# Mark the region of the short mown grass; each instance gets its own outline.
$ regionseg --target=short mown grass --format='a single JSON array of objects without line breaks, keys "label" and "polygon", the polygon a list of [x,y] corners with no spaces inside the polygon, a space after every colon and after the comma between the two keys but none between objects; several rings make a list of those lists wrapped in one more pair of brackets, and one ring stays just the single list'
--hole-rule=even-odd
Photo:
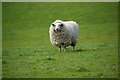
[{"label": "short mown grass", "polygon": [[[15,3],[5,2],[2,4],[3,8],[3,43],[3,48],[2,63],[3,75],[2,73],[3,78],[117,78],[118,76],[118,21],[117,23],[118,12],[117,14],[118,3],[108,3],[110,2],[96,3],[92,2],[92,3],[87,2],[83,3],[81,2],[75,3],[77,2],[71,3],[72,2],[67,3],[67,2],[60,3],[54,2],[53,3],[49,2],[43,3],[44,2],[32,3],[29,2],[25,3],[26,2],[20,3]],[[70,49],[72,49],[71,47],[67,47],[66,52],[59,52],[57,47],[51,45],[49,38],[49,27],[52,22],[57,19],[66,20],[72,20],[76,21],[79,25],[79,41],[74,52]]]}]

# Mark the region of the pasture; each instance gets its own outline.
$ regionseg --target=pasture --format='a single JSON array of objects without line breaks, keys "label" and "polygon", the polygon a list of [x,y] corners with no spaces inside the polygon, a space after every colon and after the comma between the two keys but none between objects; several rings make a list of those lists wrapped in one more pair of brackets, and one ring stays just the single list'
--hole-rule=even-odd
[{"label": "pasture", "polygon": [[[2,63],[2,70],[3,70],[2,74],[3,78],[117,78],[118,76],[118,3],[108,2],[96,2],[98,3],[93,2],[89,3],[89,2],[82,3],[84,2],[73,2],[75,3],[67,2],[59,2],[61,3],[53,2],[36,2],[32,3],[28,2],[19,3],[13,2],[15,3],[9,2],[3,2],[2,5],[2,26],[3,24],[2,31],[2,36],[3,36],[2,40],[3,44]],[[49,27],[52,22],[57,19],[64,20],[71,20],[76,21],[79,25],[79,41],[76,47],[76,51],[71,51],[72,47],[67,47],[67,48],[66,52],[59,52],[57,47],[51,45],[49,38]]]}]

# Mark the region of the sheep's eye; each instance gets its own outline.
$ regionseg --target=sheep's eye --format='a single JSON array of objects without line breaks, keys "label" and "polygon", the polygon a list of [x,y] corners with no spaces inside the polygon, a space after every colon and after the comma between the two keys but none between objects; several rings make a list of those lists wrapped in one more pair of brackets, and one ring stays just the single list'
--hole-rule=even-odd
[{"label": "sheep's eye", "polygon": [[60,24],[61,27],[63,27],[63,24]]},{"label": "sheep's eye", "polygon": [[52,26],[55,26],[55,24],[52,24]]}]

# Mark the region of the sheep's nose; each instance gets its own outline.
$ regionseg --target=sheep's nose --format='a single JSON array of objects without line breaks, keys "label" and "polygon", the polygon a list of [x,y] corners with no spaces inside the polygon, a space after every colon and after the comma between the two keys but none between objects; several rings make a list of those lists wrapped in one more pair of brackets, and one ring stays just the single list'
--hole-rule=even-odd
[{"label": "sheep's nose", "polygon": [[57,32],[61,32],[61,31],[58,27],[56,30]]},{"label": "sheep's nose", "polygon": [[59,31],[58,27],[56,30]]}]

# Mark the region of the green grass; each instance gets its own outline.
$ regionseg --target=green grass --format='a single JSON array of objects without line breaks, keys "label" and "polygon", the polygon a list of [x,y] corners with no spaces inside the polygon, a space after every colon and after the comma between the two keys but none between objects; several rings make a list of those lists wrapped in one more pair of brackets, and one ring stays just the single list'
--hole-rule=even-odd
[{"label": "green grass", "polygon": [[[109,3],[111,2],[103,3],[87,3],[89,2],[81,3],[74,3],[65,3],[67,2],[61,3],[49,3],[51,2],[43,3],[9,3],[5,2],[2,4],[3,8],[2,16],[3,20],[3,29],[2,27],[3,35],[3,54],[2,58],[3,68],[3,78],[117,78],[118,76],[118,22],[118,18],[117,20],[118,14],[118,3]],[[67,48],[66,52],[59,52],[57,47],[51,45],[49,38],[49,27],[52,22],[57,19],[66,20],[72,20],[76,21],[79,25],[79,41],[76,47],[75,51],[70,50],[73,48],[69,47]]]}]

